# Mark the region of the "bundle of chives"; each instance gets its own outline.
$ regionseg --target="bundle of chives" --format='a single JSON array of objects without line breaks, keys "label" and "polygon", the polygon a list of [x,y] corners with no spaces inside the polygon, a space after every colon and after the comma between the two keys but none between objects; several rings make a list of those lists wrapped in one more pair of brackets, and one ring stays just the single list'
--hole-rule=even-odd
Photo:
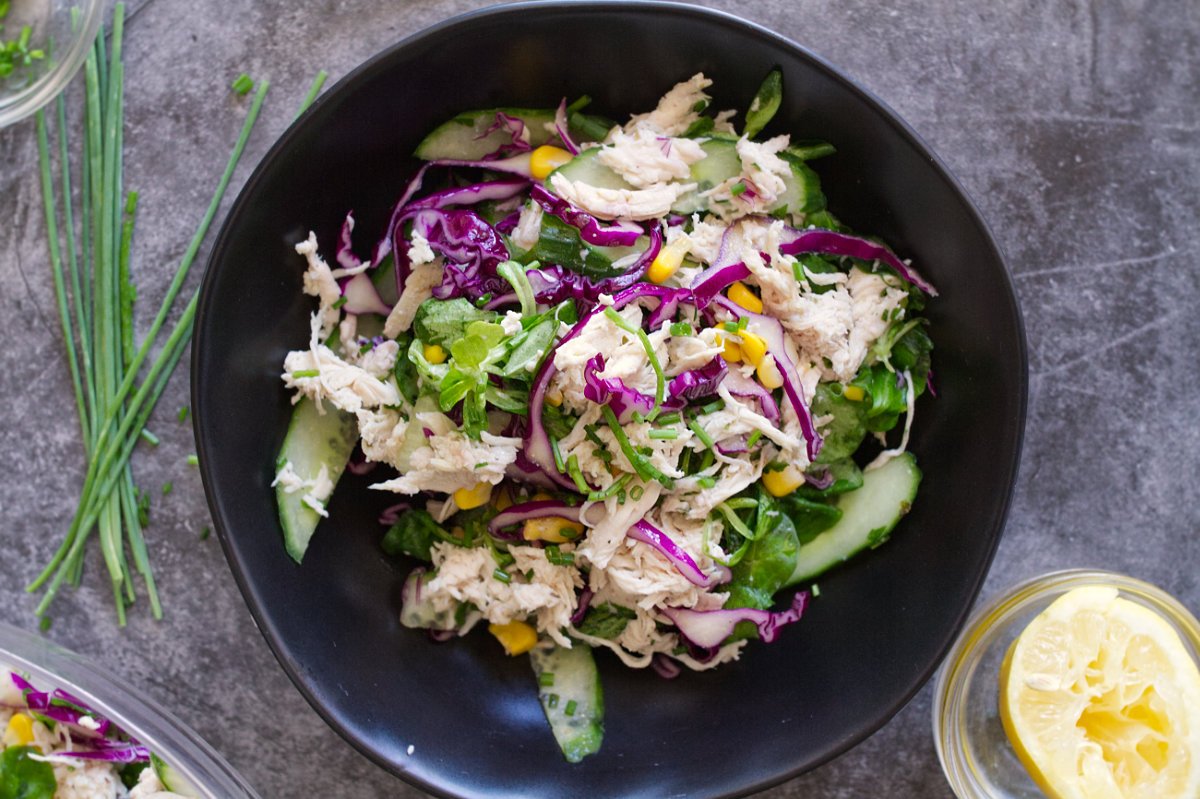
[{"label": "bundle of chives", "polygon": [[124,90],[122,52],[125,8],[120,2],[114,8],[108,57],[102,29],[85,64],[84,132],[79,166],[81,185],[77,238],[72,198],[66,103],[61,94],[57,100],[58,168],[60,172],[66,256],[65,273],[54,185],[50,138],[45,112],[38,112],[36,119],[39,165],[54,290],[88,466],[77,510],[66,536],[42,573],[27,587],[29,591],[45,590],[36,612],[43,617],[64,581],[79,585],[86,541],[96,532],[110,579],[119,623],[125,624],[125,609],[136,597],[130,565],[142,576],[153,615],[160,619],[162,613],[142,531],[144,511],[128,460],[190,337],[198,297],[193,295],[153,358],[149,358],[212,222],[262,106],[269,83],[260,82],[239,137],[201,223],[182,258],[159,309],[140,346],[135,346],[133,330],[134,287],[129,275],[137,199],[136,191],[123,194],[123,130]]}]

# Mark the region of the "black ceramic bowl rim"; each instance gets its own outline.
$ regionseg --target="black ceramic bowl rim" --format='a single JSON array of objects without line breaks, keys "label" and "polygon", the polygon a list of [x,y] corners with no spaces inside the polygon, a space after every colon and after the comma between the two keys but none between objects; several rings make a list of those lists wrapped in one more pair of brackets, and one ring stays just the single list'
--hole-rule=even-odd
[{"label": "black ceramic bowl rim", "polygon": [[[192,360],[192,403],[196,411],[196,440],[205,491],[219,538],[237,583],[262,634],[289,678],[317,713],[348,742],[374,762],[418,788],[439,796],[458,796],[443,786],[409,772],[374,749],[368,740],[354,734],[318,700],[312,681],[282,643],[277,628],[252,598],[251,577],[233,550],[221,496],[216,493],[207,453],[219,444],[206,436],[202,426],[204,400],[198,387],[201,359],[196,355],[205,347],[200,321],[210,313],[214,265],[222,260],[229,244],[231,221],[236,218],[277,157],[286,150],[314,112],[331,97],[349,89],[393,54],[451,29],[500,17],[534,13],[544,9],[569,7],[574,11],[644,11],[702,18],[717,25],[741,28],[745,32],[790,50],[875,109],[900,139],[924,155],[934,173],[958,198],[979,236],[999,264],[1005,265],[1003,253],[965,189],[923,139],[884,102],[805,47],[762,26],[726,12],[661,0],[530,0],[463,13],[422,30],[377,53],[337,82],[279,138],[255,169],[226,218],[210,259],[201,291]],[[817,768],[862,742],[888,722],[929,681],[964,624],[993,559],[1013,495],[1025,427],[1027,400],[1027,346],[1024,328],[1008,268],[999,278],[1007,290],[1021,369],[1015,397],[1018,412],[1011,460],[1003,466],[1006,488],[998,503],[990,544],[970,590],[971,602],[964,603],[937,649],[937,656],[921,668],[915,681],[890,705],[880,708],[872,721],[862,726],[858,734],[828,747],[820,756],[751,780],[736,790],[712,796],[740,796],[761,791]]]}]

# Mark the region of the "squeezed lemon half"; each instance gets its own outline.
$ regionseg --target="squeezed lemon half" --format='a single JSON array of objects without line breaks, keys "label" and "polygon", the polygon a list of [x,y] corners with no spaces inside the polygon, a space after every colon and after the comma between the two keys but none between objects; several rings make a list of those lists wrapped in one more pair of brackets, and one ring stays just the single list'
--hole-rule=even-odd
[{"label": "squeezed lemon half", "polygon": [[1120,597],[1115,587],[1092,586],[1073,589],[1054,602],[1025,628],[1009,649],[1000,672],[1000,715],[1013,749],[1040,787],[1055,799],[1195,799],[1200,796],[1200,671],[1173,627],[1155,611]]}]

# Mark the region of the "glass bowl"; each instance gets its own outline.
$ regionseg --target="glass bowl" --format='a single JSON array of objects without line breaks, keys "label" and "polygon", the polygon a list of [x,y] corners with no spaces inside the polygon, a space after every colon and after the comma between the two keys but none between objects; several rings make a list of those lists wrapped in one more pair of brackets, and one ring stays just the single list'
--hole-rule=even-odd
[{"label": "glass bowl", "polygon": [[258,794],[218,753],[173,715],[142,695],[136,694],[132,687],[86,658],[34,635],[0,622],[0,670],[11,670],[24,675],[40,690],[62,689],[80,698],[99,714],[110,720],[168,764],[185,785],[175,790],[190,789],[189,793],[201,799],[258,799]]},{"label": "glass bowl", "polygon": [[959,799],[1039,799],[1044,796],[1010,746],[999,716],[999,676],[1001,665],[1009,646],[1034,617],[1065,593],[1078,587],[1103,585],[1118,588],[1121,597],[1144,606],[1160,615],[1174,628],[1193,659],[1200,665],[1200,623],[1181,603],[1157,587],[1131,577],[1100,570],[1071,570],[1048,573],[1021,583],[999,594],[973,616],[946,658],[936,680],[933,708],[933,727],[938,755],[949,783]]},{"label": "glass bowl", "polygon": [[0,77],[0,129],[38,111],[64,89],[84,61],[96,37],[104,7],[102,0],[12,0],[7,14],[0,22],[0,46],[21,38],[23,30],[28,26],[29,34],[25,48],[26,52],[41,51],[43,55],[26,63],[17,63],[10,74]]}]

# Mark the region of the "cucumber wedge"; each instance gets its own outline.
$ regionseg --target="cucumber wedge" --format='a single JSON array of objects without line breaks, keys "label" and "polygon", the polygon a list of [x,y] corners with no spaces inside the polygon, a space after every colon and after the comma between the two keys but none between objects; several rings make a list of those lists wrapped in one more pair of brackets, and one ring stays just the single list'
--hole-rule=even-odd
[{"label": "cucumber wedge", "polygon": [[878,546],[884,542],[901,518],[908,512],[915,497],[922,476],[912,453],[903,453],[877,469],[863,473],[863,487],[841,496],[837,506],[844,513],[839,521],[799,549],[797,563],[786,585],[791,585],[814,578],[828,569],[843,562],[865,548]]},{"label": "cucumber wedge", "polygon": [[580,762],[584,757],[600,750],[603,734],[603,694],[591,648],[581,643],[577,643],[571,648],[536,648],[530,651],[531,664],[538,679],[540,702],[555,738],[566,760],[572,763]]},{"label": "cucumber wedge", "polygon": [[452,159],[461,160],[478,160],[511,142],[511,133],[505,128],[500,128],[489,134],[483,135],[495,122],[497,113],[521,119],[529,133],[529,143],[534,148],[549,142],[552,135],[546,128],[546,123],[553,123],[555,111],[549,109],[493,108],[465,112],[434,129],[418,146],[415,152],[416,157],[425,160]]},{"label": "cucumber wedge", "polygon": [[[672,208],[673,212],[685,215],[709,210],[708,200],[698,195],[742,173],[742,164],[736,150],[736,139],[712,138],[701,144],[707,156],[691,165],[690,181],[697,184],[696,190],[680,197]],[[786,188],[768,212],[809,213],[825,208],[825,199],[821,191],[818,175],[800,159],[784,153],[783,157],[791,168],[791,175],[785,180]],[[632,189],[630,185],[619,175],[600,162],[598,156],[602,148],[593,148],[583,152],[554,172],[575,182],[579,182],[599,188],[614,189]],[[545,185],[551,185],[548,177]]]},{"label": "cucumber wedge", "polygon": [[[303,480],[315,479],[323,465],[326,469],[329,479],[336,485],[358,440],[357,418],[325,403],[325,413],[321,414],[310,399],[304,398],[295,407],[276,465],[278,470],[290,461],[294,470]],[[302,502],[303,492],[288,493],[280,484],[276,489],[276,499],[287,552],[297,563],[301,561],[321,516]]]},{"label": "cucumber wedge", "polygon": [[191,799],[199,799],[202,794],[173,767],[151,752],[150,759],[156,776],[166,791]]}]

